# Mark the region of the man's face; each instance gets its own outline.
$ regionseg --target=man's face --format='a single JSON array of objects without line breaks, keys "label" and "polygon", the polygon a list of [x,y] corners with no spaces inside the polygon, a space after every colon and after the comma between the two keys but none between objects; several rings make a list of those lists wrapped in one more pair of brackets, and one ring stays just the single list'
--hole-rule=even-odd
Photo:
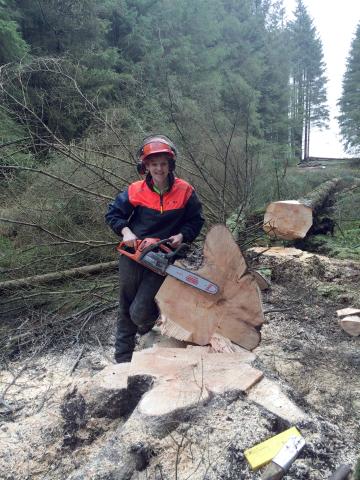
[{"label": "man's face", "polygon": [[168,177],[169,171],[169,166],[168,157],[163,154],[153,154],[146,162],[146,168],[150,173],[155,183],[162,185],[166,183]]}]

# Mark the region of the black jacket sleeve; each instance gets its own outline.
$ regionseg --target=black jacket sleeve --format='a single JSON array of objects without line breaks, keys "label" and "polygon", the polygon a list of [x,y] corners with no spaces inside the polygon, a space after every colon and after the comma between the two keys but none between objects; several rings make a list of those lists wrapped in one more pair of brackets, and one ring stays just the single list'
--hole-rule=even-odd
[{"label": "black jacket sleeve", "polygon": [[109,204],[108,211],[105,216],[106,223],[108,224],[117,235],[121,235],[121,232],[124,227],[128,226],[128,221],[132,214],[134,209],[132,205],[129,201],[128,190],[123,191],[116,197],[114,202]]},{"label": "black jacket sleeve", "polygon": [[202,212],[202,206],[194,190],[193,191],[186,205],[184,219],[181,226],[180,231],[183,235],[183,242],[191,242],[197,237],[200,232],[205,220],[204,220]]}]

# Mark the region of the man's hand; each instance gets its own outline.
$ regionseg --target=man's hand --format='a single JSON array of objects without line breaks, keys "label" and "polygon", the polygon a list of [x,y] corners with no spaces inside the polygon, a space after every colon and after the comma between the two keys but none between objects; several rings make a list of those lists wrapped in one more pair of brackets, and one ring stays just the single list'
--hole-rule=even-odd
[{"label": "man's hand", "polygon": [[170,243],[172,247],[176,247],[180,245],[183,241],[183,234],[179,233],[179,234],[169,237]]},{"label": "man's hand", "polygon": [[136,249],[136,243],[137,237],[128,227],[124,227],[121,232],[123,236],[123,242],[124,242],[126,246]]}]

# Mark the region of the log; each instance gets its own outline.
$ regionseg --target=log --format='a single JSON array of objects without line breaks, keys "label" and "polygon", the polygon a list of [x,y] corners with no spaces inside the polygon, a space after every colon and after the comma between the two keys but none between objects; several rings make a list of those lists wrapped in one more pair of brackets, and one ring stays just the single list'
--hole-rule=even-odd
[{"label": "log", "polygon": [[219,287],[219,292],[215,295],[210,295],[184,284],[173,278],[168,276],[159,291],[156,297],[161,313],[161,331],[165,335],[200,345],[210,344],[213,335],[218,334],[249,350],[254,348],[260,343],[260,335],[259,331],[264,319],[259,289],[256,280],[247,267],[244,257],[228,229],[223,225],[217,225],[210,230],[205,240],[203,265],[196,273],[216,283]]},{"label": "log", "polygon": [[0,291],[13,290],[18,288],[50,283],[57,281],[62,281],[72,277],[85,276],[110,270],[115,270],[119,264],[116,260],[111,262],[108,262],[78,267],[58,272],[53,272],[45,274],[27,277],[8,281],[0,282]]},{"label": "log", "polygon": [[360,313],[360,309],[351,307],[348,307],[343,309],[337,310],[337,316],[340,318],[353,315],[359,315]]},{"label": "log", "polygon": [[264,216],[263,229],[270,237],[287,240],[292,240],[304,238],[313,224],[315,218],[322,210],[328,201],[329,197],[334,193],[338,186],[340,181],[339,179],[334,179],[324,183],[305,197],[297,200],[289,200],[273,202],[268,205]]}]

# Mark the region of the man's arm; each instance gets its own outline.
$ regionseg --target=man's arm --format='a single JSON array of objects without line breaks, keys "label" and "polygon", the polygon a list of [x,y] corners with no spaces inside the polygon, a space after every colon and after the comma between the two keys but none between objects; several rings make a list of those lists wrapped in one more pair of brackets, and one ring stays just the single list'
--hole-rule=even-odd
[{"label": "man's arm", "polygon": [[126,228],[131,231],[128,227],[128,221],[132,214],[134,209],[133,205],[129,201],[128,192],[126,189],[115,198],[114,202],[109,205],[108,210],[105,216],[106,222],[118,236],[124,235],[128,232],[124,229]]}]

